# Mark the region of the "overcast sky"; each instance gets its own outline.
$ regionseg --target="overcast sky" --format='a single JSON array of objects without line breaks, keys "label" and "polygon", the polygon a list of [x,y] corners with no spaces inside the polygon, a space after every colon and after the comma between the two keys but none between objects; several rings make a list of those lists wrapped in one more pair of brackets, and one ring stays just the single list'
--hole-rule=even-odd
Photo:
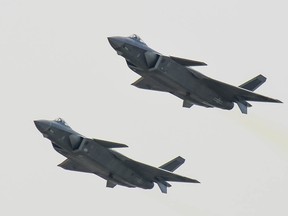
[{"label": "overcast sky", "polygon": [[[141,215],[254,216],[288,215],[288,135],[287,78],[288,34],[287,23],[288,17],[286,1],[223,1],[134,1],[85,1],[57,0],[43,1],[28,1],[0,0],[0,48],[1,142],[0,215]],[[248,115],[243,115],[237,107],[230,111],[193,106],[190,110],[183,108],[181,100],[170,94],[137,89],[130,84],[140,77],[130,70],[122,57],[118,56],[107,41],[107,36],[127,36],[134,33],[138,35],[152,48],[163,54],[203,61],[209,66],[195,68],[206,75],[234,85],[239,85],[260,73],[267,77],[267,82],[256,91],[264,95],[282,100],[285,104],[252,103],[253,107],[248,110]],[[51,119],[63,117],[71,127],[85,136],[125,143],[130,147],[118,151],[136,160],[158,167],[179,154],[187,160],[176,173],[201,181],[201,184],[173,183],[167,195],[161,193],[157,185],[151,190],[133,189],[117,186],[113,189],[105,188],[106,181],[95,175],[66,171],[56,166],[66,158],[53,150],[48,140],[43,138],[32,122],[36,119]]]}]

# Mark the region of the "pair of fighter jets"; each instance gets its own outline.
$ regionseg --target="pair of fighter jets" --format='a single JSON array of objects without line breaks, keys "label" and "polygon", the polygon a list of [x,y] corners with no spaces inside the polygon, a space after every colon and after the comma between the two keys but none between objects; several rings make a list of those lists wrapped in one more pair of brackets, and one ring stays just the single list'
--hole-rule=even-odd
[{"label": "pair of fighter jets", "polygon": [[[193,66],[202,66],[207,65],[202,62],[175,57],[162,55],[149,47],[136,35],[128,37],[108,37],[109,42],[119,55],[123,56],[126,60],[128,67],[142,77],[132,84],[139,88],[158,91],[168,92],[182,99],[183,101],[183,107],[189,108],[193,105],[197,105],[207,107],[215,107],[228,110],[232,109],[236,102],[242,113],[247,114],[247,108],[253,106],[247,101],[256,101],[282,103],[279,100],[260,95],[253,92],[255,90],[267,80],[263,75],[259,75],[243,84],[238,87],[227,84],[210,78],[191,68]],[[107,181],[106,186],[112,188],[118,185],[129,187],[139,187],[145,189],[151,189],[156,182],[163,193],[167,193],[167,187],[170,187],[169,181],[199,183],[197,180],[181,176],[173,173],[177,168],[183,164],[185,160],[180,156],[166,163],[158,168],[147,165],[133,160],[113,150],[113,148],[118,148],[127,147],[127,145],[103,140],[87,138],[71,129],[62,118],[53,121],[43,120],[34,121],[37,128],[43,135],[51,141],[54,149],[68,159],[57,165],[63,168],[69,170],[96,174]]]}]

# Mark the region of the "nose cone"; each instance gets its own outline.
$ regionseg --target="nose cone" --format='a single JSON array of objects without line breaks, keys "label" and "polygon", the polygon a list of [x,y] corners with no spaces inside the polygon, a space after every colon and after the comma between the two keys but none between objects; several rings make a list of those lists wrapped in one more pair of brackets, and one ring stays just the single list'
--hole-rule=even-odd
[{"label": "nose cone", "polygon": [[124,43],[122,39],[120,38],[122,37],[108,37],[108,40],[111,46],[116,50],[117,50],[122,47]]},{"label": "nose cone", "polygon": [[37,128],[41,133],[46,133],[44,132],[48,131],[51,126],[51,122],[46,120],[35,120],[34,123]]}]

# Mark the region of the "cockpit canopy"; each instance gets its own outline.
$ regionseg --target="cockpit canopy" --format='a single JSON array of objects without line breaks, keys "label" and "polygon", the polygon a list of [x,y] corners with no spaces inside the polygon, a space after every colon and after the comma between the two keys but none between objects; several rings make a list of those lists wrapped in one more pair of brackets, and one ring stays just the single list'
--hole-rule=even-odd
[{"label": "cockpit canopy", "polygon": [[68,127],[70,126],[65,122],[65,120],[61,118],[58,118],[54,120],[54,121]]},{"label": "cockpit canopy", "polygon": [[128,37],[139,42],[145,45],[147,44],[137,35],[135,34],[131,35]]}]

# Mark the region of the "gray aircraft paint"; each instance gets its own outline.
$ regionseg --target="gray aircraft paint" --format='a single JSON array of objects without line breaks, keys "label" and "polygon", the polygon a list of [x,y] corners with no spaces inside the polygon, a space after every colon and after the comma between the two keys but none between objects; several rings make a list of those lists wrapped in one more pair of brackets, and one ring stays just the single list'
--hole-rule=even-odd
[{"label": "gray aircraft paint", "polygon": [[59,153],[66,157],[67,159],[58,165],[64,169],[68,170],[91,173],[95,174],[107,180],[106,186],[112,188],[118,185],[129,187],[139,187],[145,189],[152,189],[154,186],[154,182],[157,183],[160,189],[163,193],[167,193],[167,187],[172,186],[167,182],[169,181],[199,183],[199,181],[171,173],[183,164],[185,160],[180,156],[166,163],[158,168],[147,165],[133,160],[111,149],[116,148],[128,147],[128,145],[96,139],[89,139],[76,132],[69,127],[63,119],[60,118],[54,121],[42,120],[34,121],[37,128],[43,135],[43,136],[51,141],[54,149]]},{"label": "gray aircraft paint", "polygon": [[125,58],[129,68],[141,76],[139,80],[135,81],[132,85],[144,89],[168,92],[182,99],[183,101],[183,107],[190,108],[193,104],[208,107],[215,107],[228,110],[232,109],[235,103],[238,105],[242,113],[247,114],[247,108],[253,106],[246,101],[256,101],[281,103],[281,101],[254,93],[253,91],[266,81],[266,79],[263,75],[259,75],[243,84],[238,87],[227,84],[210,78],[191,68],[193,66],[203,66],[207,63],[170,56],[163,55],[155,51],[146,45],[140,37],[134,34],[134,35],[127,37],[108,37],[109,42],[113,48],[117,51],[117,53]]}]

